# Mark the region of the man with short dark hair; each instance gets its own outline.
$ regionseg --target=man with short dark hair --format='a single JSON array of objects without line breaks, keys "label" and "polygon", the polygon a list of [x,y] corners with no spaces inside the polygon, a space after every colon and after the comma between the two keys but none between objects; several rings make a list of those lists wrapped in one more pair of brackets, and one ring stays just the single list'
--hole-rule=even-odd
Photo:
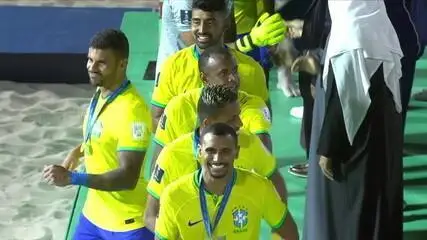
[{"label": "man with short dark hair", "polygon": [[[91,85],[98,87],[92,99],[83,124],[83,132],[84,140],[80,145],[73,149],[61,165],[54,165],[46,166],[43,171],[43,177],[51,184],[62,187],[70,185],[89,187],[87,198],[73,239],[78,240],[100,239],[107,240],[128,240],[153,239],[153,234],[144,227],[143,217],[146,199],[146,183],[141,174],[143,167],[145,155],[149,145],[151,132],[151,115],[148,107],[135,88],[126,77],[126,70],[128,62],[129,44],[125,34],[119,30],[107,29],[96,34],[91,40],[88,55],[87,67]],[[74,170],[83,156],[86,173],[78,172]]]},{"label": "man with short dark hair", "polygon": [[184,176],[168,186],[162,195],[159,215],[156,226],[156,235],[157,239],[254,239],[259,239],[261,219],[265,219],[270,226],[282,237],[288,240],[298,240],[298,230],[293,218],[286,205],[280,198],[269,180],[249,171],[242,170],[234,167],[239,156],[240,142],[234,128],[224,123],[214,123],[204,128],[200,133],[200,139],[197,149],[197,154],[200,160],[201,169]]}]

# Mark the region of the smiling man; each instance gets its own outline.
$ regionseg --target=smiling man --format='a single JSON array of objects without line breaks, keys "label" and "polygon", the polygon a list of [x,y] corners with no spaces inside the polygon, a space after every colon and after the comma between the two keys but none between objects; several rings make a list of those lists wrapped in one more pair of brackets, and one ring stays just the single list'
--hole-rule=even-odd
[{"label": "smiling man", "polygon": [[[151,115],[148,107],[135,88],[126,78],[126,71],[129,53],[129,43],[124,33],[118,30],[109,29],[97,33],[91,40],[88,55],[87,67],[91,85],[98,87],[92,99],[83,124],[83,143],[72,150],[61,166],[57,165],[46,166],[43,172],[44,178],[51,184],[62,187],[70,185],[89,187],[87,198],[76,230],[73,239],[78,240],[100,239],[105,240],[128,240],[153,239],[154,235],[144,227],[143,217],[146,199],[146,182],[140,173],[144,162],[145,153],[150,141],[151,129]],[[86,173],[81,173],[74,171],[81,157],[84,157]]]},{"label": "smiling man", "polygon": [[[151,102],[152,106],[153,124],[154,130],[157,126],[157,124],[166,106],[172,98],[189,90],[202,87],[203,83],[200,77],[198,65],[198,60],[201,53],[208,47],[224,47],[223,36],[225,31],[229,26],[229,22],[227,16],[227,5],[225,0],[194,0],[192,7],[192,31],[195,41],[195,45],[183,49],[168,58],[162,65],[159,78],[154,89]],[[256,61],[242,53],[230,48],[229,50],[235,58],[238,65],[238,71],[242,80],[240,85],[240,89],[250,94],[258,96],[266,102],[269,101],[268,91],[266,86],[264,73],[262,68]]]},{"label": "smiling man", "polygon": [[215,123],[201,130],[197,154],[200,159],[201,169],[183,177],[168,186],[162,195],[159,215],[156,226],[156,239],[259,239],[261,219],[265,219],[270,226],[282,237],[288,240],[298,240],[297,228],[292,216],[287,207],[281,200],[270,181],[254,173],[233,167],[239,156],[239,146],[237,133],[230,125],[223,123]]},{"label": "smiling man", "polygon": [[271,179],[275,186],[277,191],[285,203],[287,198],[287,193],[284,181],[282,177],[276,168],[276,160],[269,150],[266,149],[258,137],[241,129],[242,123],[239,116],[240,110],[237,93],[228,87],[218,85],[204,87],[198,102],[198,119],[200,127],[189,133],[178,138],[163,148],[157,159],[156,166],[151,178],[147,187],[149,193],[145,220],[147,225],[150,229],[154,229],[155,222],[159,207],[159,201],[166,186],[183,176],[197,170],[200,164],[198,160],[197,152],[200,141],[200,133],[208,126],[215,123],[225,123],[239,131],[239,136],[240,152],[237,160],[234,166],[253,171],[262,176]]}]

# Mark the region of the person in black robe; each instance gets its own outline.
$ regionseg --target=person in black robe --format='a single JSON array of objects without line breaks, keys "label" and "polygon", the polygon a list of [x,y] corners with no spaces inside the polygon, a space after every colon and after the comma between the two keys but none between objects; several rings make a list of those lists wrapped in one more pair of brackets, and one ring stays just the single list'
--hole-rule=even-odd
[{"label": "person in black robe", "polygon": [[[336,65],[341,56],[337,54],[335,59],[330,56],[326,58],[325,64],[329,64],[325,75],[317,81],[313,118],[312,133],[310,145],[309,164],[305,221],[303,239],[312,240],[327,240],[386,239],[402,239],[402,203],[403,199],[402,168],[402,134],[397,129],[402,129],[402,120],[400,112],[400,105],[399,90],[396,84],[400,78],[398,74],[385,76],[384,72],[388,73],[390,67],[385,59],[379,61],[375,60],[373,65],[369,60],[360,61],[368,67],[379,66],[370,69],[369,80],[369,89],[366,96],[369,100],[369,105],[360,108],[360,103],[350,101],[339,96],[347,96],[354,100],[358,89],[346,89],[342,87],[344,81],[357,81],[357,76],[349,77],[342,73],[337,65],[332,66],[333,61]],[[394,57],[394,63],[396,67],[400,67],[400,61]],[[349,51],[352,57],[356,56],[357,51]],[[318,6],[329,3],[326,0],[318,0],[322,2]],[[349,128],[349,118],[354,126]],[[351,60],[349,64],[340,67],[351,67]],[[327,44],[327,48],[336,46]],[[362,113],[362,117],[358,116],[357,112]],[[367,100],[362,98],[361,104]],[[353,68],[354,74],[358,74]],[[356,36],[347,36],[351,38]]]},{"label": "person in black robe", "polygon": [[[325,20],[326,5],[316,5],[321,2],[310,0],[292,0],[283,6],[279,11],[283,19],[289,20],[298,19],[304,20],[303,32],[301,38],[294,40],[295,46],[302,56],[308,56],[316,59],[316,61],[320,61],[321,56],[320,51],[325,45],[328,32],[329,22]],[[311,134],[311,128],[313,116],[314,96],[314,88],[316,81],[317,75],[303,71],[299,71],[298,78],[299,88],[303,102],[303,107],[304,109],[302,119],[300,141],[301,146],[306,152],[306,158],[308,159]],[[306,177],[308,170],[308,163],[300,163],[290,166],[289,171],[292,174],[301,177]],[[323,23],[325,27],[318,27],[319,23]]]}]

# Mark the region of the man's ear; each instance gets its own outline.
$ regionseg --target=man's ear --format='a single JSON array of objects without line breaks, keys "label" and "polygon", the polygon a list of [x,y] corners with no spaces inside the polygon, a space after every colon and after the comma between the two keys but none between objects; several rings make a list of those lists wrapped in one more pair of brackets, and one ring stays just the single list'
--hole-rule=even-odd
[{"label": "man's ear", "polygon": [[205,127],[209,125],[210,123],[210,122],[209,118],[205,118],[205,120],[204,118],[200,124],[200,127],[204,128]]},{"label": "man's ear", "polygon": [[199,159],[202,155],[202,150],[200,142],[197,146],[197,156]]},{"label": "man's ear", "polygon": [[126,71],[128,64],[128,59],[123,59],[121,62],[121,63],[120,67]]}]

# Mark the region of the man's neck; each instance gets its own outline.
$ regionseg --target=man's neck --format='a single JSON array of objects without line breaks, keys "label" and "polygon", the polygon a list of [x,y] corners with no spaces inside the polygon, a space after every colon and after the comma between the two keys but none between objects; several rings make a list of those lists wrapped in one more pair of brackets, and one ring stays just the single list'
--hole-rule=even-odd
[{"label": "man's neck", "polygon": [[231,173],[226,176],[226,177],[219,179],[212,177],[207,171],[203,170],[202,171],[202,176],[205,188],[208,191],[211,193],[218,195],[223,195],[225,191],[225,189],[227,185],[232,179],[232,175]]},{"label": "man's neck", "polygon": [[122,83],[124,78],[121,78],[121,80],[117,80],[113,83],[108,86],[104,86],[100,87],[101,92],[101,96],[104,98],[108,97],[108,96],[118,88],[119,88]]}]

